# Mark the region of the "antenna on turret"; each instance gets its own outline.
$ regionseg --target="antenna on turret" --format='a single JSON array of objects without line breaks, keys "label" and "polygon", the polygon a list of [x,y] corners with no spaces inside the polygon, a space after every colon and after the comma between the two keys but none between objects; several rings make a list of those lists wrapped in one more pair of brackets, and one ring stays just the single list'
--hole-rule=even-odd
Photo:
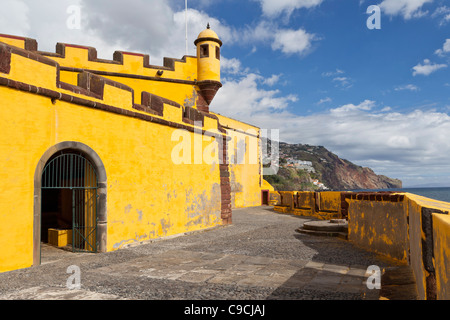
[{"label": "antenna on turret", "polygon": [[188,8],[187,4],[187,0],[185,0],[185,26],[186,32],[185,36],[186,44],[186,55],[188,55],[188,33],[187,16],[187,8]]}]

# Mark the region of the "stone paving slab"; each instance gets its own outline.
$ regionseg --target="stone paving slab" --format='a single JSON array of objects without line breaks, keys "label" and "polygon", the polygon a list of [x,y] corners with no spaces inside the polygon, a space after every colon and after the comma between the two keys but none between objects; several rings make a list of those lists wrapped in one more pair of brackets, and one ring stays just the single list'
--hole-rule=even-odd
[{"label": "stone paving slab", "polygon": [[[274,214],[267,206],[233,210],[233,226],[225,227],[168,239],[101,254],[75,254],[44,245],[42,266],[0,274],[0,299],[55,299],[68,300],[91,299],[99,300],[132,299],[242,299],[246,300],[261,299],[279,300],[284,299],[379,299],[380,290],[369,290],[365,284],[368,266],[374,264],[383,267],[385,262],[374,255],[356,248],[342,239],[317,237],[299,234],[295,230],[305,219],[294,216]],[[69,265],[79,265],[81,270],[81,290],[70,290],[64,287],[68,276],[66,270]],[[405,279],[400,275],[395,279]]]},{"label": "stone paving slab", "polygon": [[365,274],[366,270],[337,265],[321,263],[311,261],[278,259],[263,257],[250,257],[242,255],[222,254],[203,254],[186,250],[175,250],[166,252],[155,259],[151,257],[138,258],[133,260],[111,266],[94,269],[90,272],[97,272],[120,276],[125,273],[129,276],[145,277],[156,279],[173,280],[198,283],[233,284],[240,286],[276,287],[282,286],[290,288],[314,288],[321,290],[345,290],[354,292],[360,291],[365,277],[355,276]]},{"label": "stone paving slab", "polygon": [[115,295],[98,293],[86,290],[74,289],[63,288],[57,287],[43,287],[39,286],[0,296],[0,300],[121,300],[123,299]]}]

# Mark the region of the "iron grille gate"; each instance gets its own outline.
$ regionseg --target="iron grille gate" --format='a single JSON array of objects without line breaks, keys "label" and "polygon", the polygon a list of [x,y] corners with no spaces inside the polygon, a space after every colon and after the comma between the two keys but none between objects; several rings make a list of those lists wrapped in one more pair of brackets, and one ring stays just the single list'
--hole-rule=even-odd
[{"label": "iron grille gate", "polygon": [[71,200],[72,220],[72,248],[73,252],[97,252],[97,194],[98,184],[96,171],[92,164],[85,158],[81,155],[73,153],[65,153],[55,157],[48,162],[45,167],[42,176],[42,189],[61,189],[70,190],[72,198]]}]

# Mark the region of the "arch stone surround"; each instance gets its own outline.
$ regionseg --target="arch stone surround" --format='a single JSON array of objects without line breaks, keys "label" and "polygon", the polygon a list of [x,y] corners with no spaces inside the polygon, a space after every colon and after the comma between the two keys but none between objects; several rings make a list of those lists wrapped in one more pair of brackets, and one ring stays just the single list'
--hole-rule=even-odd
[{"label": "arch stone surround", "polygon": [[107,189],[107,177],[105,168],[100,158],[94,150],[85,144],[73,141],[66,141],[57,144],[49,148],[41,157],[37,165],[34,176],[34,196],[33,251],[33,266],[40,265],[41,221],[41,199],[42,191],[41,187],[43,171],[48,160],[57,152],[67,149],[73,149],[83,152],[88,160],[93,164],[97,173],[98,184],[97,195],[98,193],[97,206],[97,230],[98,252],[106,252],[107,248]]}]

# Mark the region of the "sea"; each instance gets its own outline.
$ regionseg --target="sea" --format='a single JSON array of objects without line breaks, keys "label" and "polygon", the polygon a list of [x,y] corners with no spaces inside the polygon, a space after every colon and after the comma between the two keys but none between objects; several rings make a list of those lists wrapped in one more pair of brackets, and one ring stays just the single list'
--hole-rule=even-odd
[{"label": "sea", "polygon": [[387,191],[406,192],[414,194],[441,201],[450,202],[450,187],[429,187],[425,188],[403,188],[399,189],[395,188],[391,189],[379,189],[357,190],[350,190],[353,191],[367,191],[374,192],[383,191]]}]

